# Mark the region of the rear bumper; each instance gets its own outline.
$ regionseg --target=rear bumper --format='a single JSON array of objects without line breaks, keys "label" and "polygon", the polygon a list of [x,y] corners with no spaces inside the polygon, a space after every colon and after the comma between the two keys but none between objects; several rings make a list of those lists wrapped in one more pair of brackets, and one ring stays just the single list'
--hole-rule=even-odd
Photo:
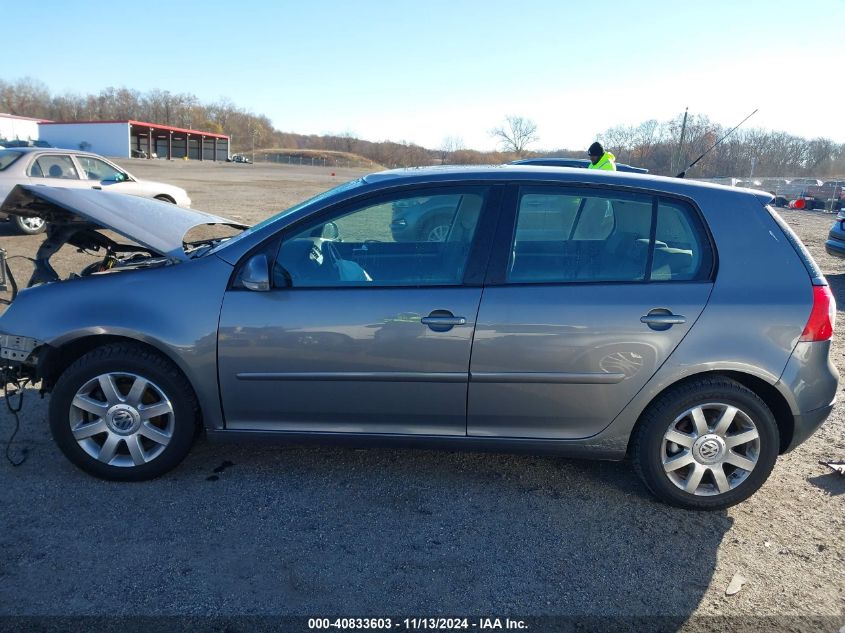
[{"label": "rear bumper", "polygon": [[830,359],[831,340],[814,342],[798,342],[777,386],[790,402],[794,422],[792,436],[782,448],[782,453],[791,450],[810,437],[828,416],[835,402],[839,383],[839,372]]},{"label": "rear bumper", "polygon": [[794,428],[792,438],[790,442],[783,451],[784,453],[790,451],[805,441],[820,427],[830,414],[834,405],[831,404],[815,410],[794,416]]},{"label": "rear bumper", "polygon": [[835,239],[830,238],[825,243],[825,249],[828,254],[837,257],[841,258],[845,258],[845,242]]}]

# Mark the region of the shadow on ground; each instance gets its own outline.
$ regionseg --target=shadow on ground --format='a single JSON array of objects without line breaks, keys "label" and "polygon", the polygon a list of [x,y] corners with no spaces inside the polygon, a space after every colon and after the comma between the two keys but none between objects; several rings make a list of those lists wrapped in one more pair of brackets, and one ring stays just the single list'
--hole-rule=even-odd
[{"label": "shadow on ground", "polygon": [[[159,480],[137,484],[104,482],[88,477],[67,462],[51,442],[46,427],[46,404],[30,389],[22,416],[24,427],[15,448],[30,447],[27,463],[18,468],[2,463],[0,538],[0,614],[237,614],[362,615],[511,614],[672,615],[682,621],[696,609],[715,569],[717,548],[733,521],[723,513],[690,513],[659,504],[648,495],[627,463],[578,462],[552,457],[400,450],[217,445],[201,439],[182,466]],[[1,402],[0,439],[9,437],[10,417]]]}]

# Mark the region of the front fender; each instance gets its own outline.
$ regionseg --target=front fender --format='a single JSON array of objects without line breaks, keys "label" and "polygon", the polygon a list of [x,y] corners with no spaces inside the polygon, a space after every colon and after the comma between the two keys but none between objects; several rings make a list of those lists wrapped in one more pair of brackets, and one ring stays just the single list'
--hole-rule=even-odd
[{"label": "front fender", "polygon": [[84,338],[117,337],[139,341],[153,347],[172,360],[186,376],[196,392],[208,428],[224,428],[217,378],[217,331],[222,300],[233,267],[217,257],[210,256],[173,265],[152,269],[105,273],[77,279],[46,284],[22,291],[0,320],[0,332],[33,338],[55,350],[64,348]]}]

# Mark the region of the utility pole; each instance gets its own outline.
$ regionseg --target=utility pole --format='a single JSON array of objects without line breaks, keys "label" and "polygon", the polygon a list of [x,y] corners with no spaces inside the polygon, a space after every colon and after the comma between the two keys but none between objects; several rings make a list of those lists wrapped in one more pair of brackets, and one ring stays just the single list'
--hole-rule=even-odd
[{"label": "utility pole", "polygon": [[676,173],[678,169],[683,161],[681,153],[685,137],[685,131],[687,122],[688,112],[688,106],[685,111],[682,124],[682,128],[678,147],[677,152],[676,160],[673,160],[673,164],[672,166],[671,173]]}]

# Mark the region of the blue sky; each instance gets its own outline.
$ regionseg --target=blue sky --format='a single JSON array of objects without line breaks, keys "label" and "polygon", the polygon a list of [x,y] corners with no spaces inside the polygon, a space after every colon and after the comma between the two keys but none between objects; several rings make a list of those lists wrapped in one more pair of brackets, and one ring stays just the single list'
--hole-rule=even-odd
[{"label": "blue sky", "polygon": [[26,38],[30,52],[0,60],[0,78],[8,81],[27,76],[43,81],[54,92],[88,93],[109,86],[189,92],[208,102],[225,97],[242,107],[268,116],[279,130],[303,133],[350,133],[372,140],[407,141],[438,148],[445,136],[461,137],[468,148],[493,149],[489,131],[511,113],[537,122],[541,148],[586,148],[596,134],[613,125],[668,119],[689,109],[730,127],[756,108],[761,110],[747,125],[782,130],[807,137],[826,136],[845,144],[845,0],[663,2],[504,0],[282,1],[154,0],[117,2],[49,0],[33,3],[3,0],[3,24],[33,25],[37,38]]}]

